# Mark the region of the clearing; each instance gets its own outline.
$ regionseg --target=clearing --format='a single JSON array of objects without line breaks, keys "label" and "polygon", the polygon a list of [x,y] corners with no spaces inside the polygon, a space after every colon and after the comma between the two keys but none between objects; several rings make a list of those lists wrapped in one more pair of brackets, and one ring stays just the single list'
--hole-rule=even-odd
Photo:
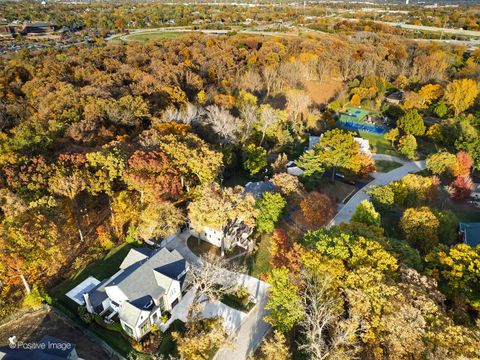
[{"label": "clearing", "polygon": [[327,103],[336,96],[343,86],[343,82],[340,80],[333,80],[328,80],[319,81],[321,80],[308,81],[306,84],[306,89],[308,94],[312,101],[318,105],[322,105]]},{"label": "clearing", "polygon": [[125,41],[141,41],[141,42],[145,41],[165,39],[175,39],[190,33],[186,32],[163,31],[153,31],[151,32],[136,33],[123,36],[121,39]]}]

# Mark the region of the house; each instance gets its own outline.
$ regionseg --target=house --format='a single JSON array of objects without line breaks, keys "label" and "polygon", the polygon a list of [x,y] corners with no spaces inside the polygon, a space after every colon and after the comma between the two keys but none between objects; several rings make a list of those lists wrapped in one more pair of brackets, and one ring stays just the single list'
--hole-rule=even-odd
[{"label": "house", "polygon": [[268,192],[273,192],[274,188],[273,184],[269,181],[260,181],[256,182],[248,182],[245,186],[245,192],[253,195],[255,199],[257,199],[262,196],[263,193]]},{"label": "house", "polygon": [[240,219],[236,219],[235,221],[230,221],[223,229],[215,229],[208,227],[204,227],[198,232],[199,227],[195,226],[191,223],[189,223],[189,230],[191,235],[220,248],[223,256],[225,250],[231,249],[236,246],[246,249],[250,249],[253,244],[253,239],[250,237],[254,229],[246,224]]},{"label": "house", "polygon": [[[29,360],[33,359],[38,360],[60,360],[64,359],[69,360],[81,360],[76,351],[75,344],[50,336],[45,336],[32,348],[31,344],[18,342],[15,336],[10,339],[10,343],[8,347],[0,347],[0,360]],[[23,347],[23,344],[30,346]]]},{"label": "house", "polygon": [[479,245],[480,245],[480,223],[460,223],[459,227],[460,231],[459,231],[461,239],[464,243],[470,245],[471,247],[475,247]]},{"label": "house", "polygon": [[0,21],[0,39],[10,39],[14,37],[14,33],[13,30],[7,22],[2,21],[1,23]]},{"label": "house", "polygon": [[297,165],[294,161],[289,161],[286,165],[286,172],[291,175],[296,176],[298,177],[303,175],[304,174],[304,170],[298,166]]},{"label": "house", "polygon": [[386,102],[390,103],[391,104],[398,105],[403,101],[404,97],[404,93],[402,90],[398,90],[393,92],[387,96],[385,98]]},{"label": "house", "polygon": [[39,36],[52,33],[56,30],[56,26],[47,22],[25,22],[19,33],[23,35],[34,36]]},{"label": "house", "polygon": [[106,321],[111,321],[117,314],[122,327],[128,335],[138,340],[147,334],[154,323],[159,323],[162,312],[171,310],[182,297],[182,290],[186,274],[189,266],[182,255],[175,250],[170,251],[166,248],[154,250],[143,248],[131,249],[121,264],[119,271],[109,278],[99,283],[91,289],[83,293],[83,299],[88,312],[103,316],[107,314]]}]

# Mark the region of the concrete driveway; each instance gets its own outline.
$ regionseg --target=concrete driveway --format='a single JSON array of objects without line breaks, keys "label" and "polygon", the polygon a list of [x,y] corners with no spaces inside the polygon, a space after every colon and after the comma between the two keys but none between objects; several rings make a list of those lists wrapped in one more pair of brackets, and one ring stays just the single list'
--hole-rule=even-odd
[{"label": "concrete driveway", "polygon": [[[230,308],[222,303],[215,302],[206,304],[203,312],[203,316],[222,316],[226,329],[230,332],[233,344],[233,347],[228,346],[219,350],[213,359],[218,360],[243,360],[248,358],[257,348],[266,334],[271,330],[271,326],[262,319],[269,313],[265,308],[268,298],[268,289],[269,285],[265,282],[245,274],[235,273],[239,285],[247,288],[249,293],[258,301],[252,310],[247,314]],[[187,240],[191,234],[187,231],[180,234],[171,241],[167,246],[168,250],[176,249],[189,263],[197,263],[200,259],[187,247]],[[179,310],[179,315],[185,314],[185,311]],[[184,309],[187,304],[186,302],[182,306]],[[183,301],[187,295],[187,293],[182,300]]]},{"label": "concrete driveway", "polygon": [[394,161],[402,164],[402,166],[387,173],[373,173],[374,180],[369,183],[368,185],[361,189],[341,208],[337,214],[327,226],[327,228],[344,223],[348,223],[361,201],[371,199],[367,193],[372,186],[383,186],[401,179],[410,173],[415,173],[423,170],[426,168],[426,164],[425,160],[417,161],[409,161],[393,156],[381,154],[374,154],[373,157],[376,160],[381,160]]}]

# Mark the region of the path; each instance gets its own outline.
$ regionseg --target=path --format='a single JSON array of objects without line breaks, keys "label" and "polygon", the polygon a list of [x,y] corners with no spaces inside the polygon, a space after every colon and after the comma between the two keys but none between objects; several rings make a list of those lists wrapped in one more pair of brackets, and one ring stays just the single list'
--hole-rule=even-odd
[{"label": "path", "polygon": [[344,223],[348,223],[360,202],[364,200],[368,200],[370,197],[366,192],[373,186],[381,186],[386,185],[391,182],[399,180],[410,173],[415,173],[423,170],[426,168],[426,164],[425,160],[419,161],[408,161],[394,156],[379,154],[374,154],[373,157],[376,160],[381,160],[394,161],[402,164],[402,166],[387,173],[373,173],[374,180],[372,181],[366,186],[358,191],[340,210],[328,225],[327,228]]},{"label": "path", "polygon": [[[232,349],[228,348],[223,348],[219,350],[215,356],[214,360],[244,360],[257,349],[265,335],[271,330],[271,326],[262,319],[269,313],[265,308],[268,299],[267,294],[269,285],[263,281],[245,274],[236,273],[238,284],[247,288],[250,294],[257,299],[257,304],[246,316],[242,316],[239,322],[234,319],[235,329],[231,327],[234,347]],[[187,231],[180,234],[167,244],[167,248],[170,250],[176,249],[188,262],[194,264],[201,260],[187,247],[187,240],[191,234]],[[213,304],[215,311],[223,311],[229,309],[224,309],[218,304]],[[211,307],[204,309],[205,316],[212,311]]]}]

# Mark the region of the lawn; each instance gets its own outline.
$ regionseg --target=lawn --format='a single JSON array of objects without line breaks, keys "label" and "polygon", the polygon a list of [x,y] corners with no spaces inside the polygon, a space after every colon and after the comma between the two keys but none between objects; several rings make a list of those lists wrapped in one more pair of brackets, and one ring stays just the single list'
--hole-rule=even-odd
[{"label": "lawn", "polygon": [[398,168],[402,166],[403,165],[399,163],[394,161],[383,160],[379,160],[375,162],[377,171],[378,172],[386,173]]},{"label": "lawn", "polygon": [[147,32],[128,35],[127,35],[123,38],[127,41],[145,41],[165,39],[175,39],[185,35],[189,33],[185,32],[163,31],[153,32]]},{"label": "lawn", "polygon": [[243,299],[238,297],[233,294],[225,294],[221,297],[220,301],[224,304],[234,309],[244,312],[249,312],[255,305],[255,304],[249,301],[248,297]]},{"label": "lawn", "polygon": [[395,156],[399,156],[398,152],[393,148],[388,140],[384,139],[383,135],[374,134],[366,132],[360,131],[359,133],[362,138],[369,140],[370,146],[373,153],[391,155]]},{"label": "lawn", "polygon": [[248,274],[254,277],[258,277],[262,274],[268,273],[271,269],[270,262],[271,257],[270,250],[270,243],[271,235],[263,235],[257,244],[257,250],[249,255],[245,258],[245,263],[248,269]]},{"label": "lawn", "polygon": [[337,179],[333,185],[329,178],[324,177],[321,181],[321,183],[319,186],[319,191],[329,196],[333,199],[338,203],[342,203],[343,202],[357,191],[357,188],[353,185],[345,183]]}]

